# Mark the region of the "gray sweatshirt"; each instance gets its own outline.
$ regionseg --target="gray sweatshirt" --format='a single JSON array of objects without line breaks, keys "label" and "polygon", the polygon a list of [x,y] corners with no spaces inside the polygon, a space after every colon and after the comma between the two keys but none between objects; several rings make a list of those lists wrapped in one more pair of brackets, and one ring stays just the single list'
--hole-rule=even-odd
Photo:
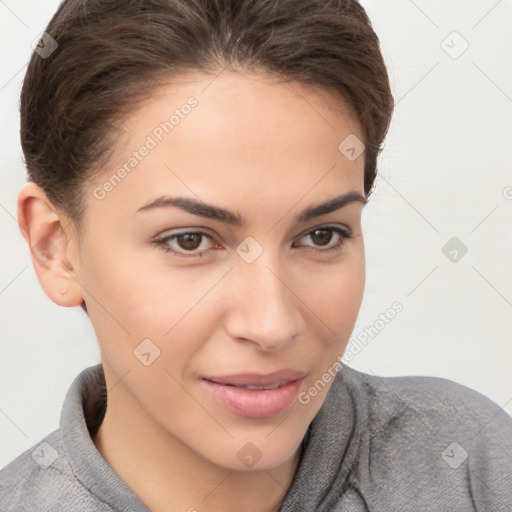
[{"label": "gray sweatshirt", "polygon": [[[315,511],[372,512],[472,512],[512,512],[512,418],[494,402],[475,391],[449,380],[431,377],[381,377],[365,374],[344,365],[336,375],[322,407],[310,425],[304,440],[301,461],[291,485],[281,505],[280,512],[311,512]],[[0,510],[4,512],[25,511],[29,512],[122,511],[148,512],[148,508],[138,499],[101,456],[92,441],[90,432],[97,428],[104,415],[104,380],[102,366],[98,365],[82,371],[71,385],[63,404],[59,428],[0,470]],[[98,423],[94,426],[85,424],[84,410],[92,405],[98,409]],[[174,510],[170,504],[168,512],[186,512]]]}]

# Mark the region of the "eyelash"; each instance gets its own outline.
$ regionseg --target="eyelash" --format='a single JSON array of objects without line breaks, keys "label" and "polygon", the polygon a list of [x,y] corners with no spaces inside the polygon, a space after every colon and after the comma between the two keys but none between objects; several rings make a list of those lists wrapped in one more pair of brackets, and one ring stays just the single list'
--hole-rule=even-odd
[{"label": "eyelash", "polygon": [[[169,241],[182,235],[191,234],[201,235],[212,241],[216,241],[213,236],[206,232],[198,230],[199,231],[185,231],[154,239],[152,243],[162,249],[167,253],[171,253],[179,257],[203,257],[208,250],[198,253],[186,254],[172,249],[168,244]],[[310,235],[318,230],[329,230],[338,234],[341,238],[340,242],[333,246],[326,249],[320,249],[308,246],[310,249],[318,253],[327,253],[331,251],[337,251],[342,249],[345,244],[345,240],[351,239],[353,236],[349,230],[335,226],[321,226],[314,228],[300,237],[301,238]]]}]

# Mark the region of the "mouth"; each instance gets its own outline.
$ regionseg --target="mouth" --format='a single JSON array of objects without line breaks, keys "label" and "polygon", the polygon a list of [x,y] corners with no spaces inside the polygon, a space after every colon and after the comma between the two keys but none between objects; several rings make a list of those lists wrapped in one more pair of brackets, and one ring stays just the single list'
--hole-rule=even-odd
[{"label": "mouth", "polygon": [[268,386],[277,387],[288,382],[300,379],[306,376],[306,372],[296,369],[283,369],[266,374],[250,373],[242,373],[223,376],[205,376],[204,379],[215,383],[242,387],[251,386],[259,388]]},{"label": "mouth", "polygon": [[294,403],[301,385],[307,373],[297,370],[282,370],[268,374],[241,374],[217,377],[203,377],[202,381],[215,400],[223,407],[240,416],[247,418],[257,419],[273,417],[284,412]]},{"label": "mouth", "polygon": [[[288,384],[290,381],[279,381],[274,384],[269,385],[265,386],[246,385],[223,384],[222,385],[230,386],[244,389],[253,390],[266,390],[275,389],[284,385]],[[220,383],[213,381],[209,381],[219,385]]]}]

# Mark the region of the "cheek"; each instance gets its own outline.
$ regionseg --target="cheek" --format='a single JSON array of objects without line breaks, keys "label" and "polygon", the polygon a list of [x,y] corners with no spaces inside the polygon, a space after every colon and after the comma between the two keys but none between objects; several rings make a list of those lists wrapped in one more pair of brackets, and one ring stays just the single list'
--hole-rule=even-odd
[{"label": "cheek", "polygon": [[354,326],[360,309],[363,296],[365,283],[365,277],[364,260],[361,261],[343,270],[340,280],[335,292],[332,292],[334,296],[329,306],[330,312],[334,319],[339,318],[338,322],[342,322],[344,332],[350,329],[349,336]]},{"label": "cheek", "polygon": [[[137,358],[138,352],[150,353],[151,358],[156,354],[155,362],[177,370],[181,366],[185,365],[199,347],[209,325],[208,318],[214,315],[215,302],[203,300],[225,271],[222,267],[207,275],[185,268],[172,268],[149,264],[126,257],[117,257],[113,251],[108,254],[88,254],[87,265],[81,277],[89,315],[102,349],[103,355],[119,375],[142,363]],[[169,354],[171,346],[173,355]]]},{"label": "cheek", "polygon": [[308,283],[304,283],[302,287],[303,291],[301,296],[317,318],[316,322],[324,325],[324,333],[331,334],[325,340],[334,339],[338,345],[343,341],[348,342],[359,312],[363,296],[365,284],[365,269],[364,254],[363,250],[358,250],[357,255],[336,265],[324,267],[308,278]]},{"label": "cheek", "polygon": [[340,367],[339,363],[351,337],[358,315],[363,297],[365,281],[365,271],[364,254],[361,250],[360,256],[326,271],[328,275],[323,272],[315,277],[314,295],[308,295],[312,303],[306,302],[314,312],[309,318],[310,326],[314,340],[308,358],[312,371],[304,384],[298,401],[308,412],[311,418],[317,413],[325,398]]}]

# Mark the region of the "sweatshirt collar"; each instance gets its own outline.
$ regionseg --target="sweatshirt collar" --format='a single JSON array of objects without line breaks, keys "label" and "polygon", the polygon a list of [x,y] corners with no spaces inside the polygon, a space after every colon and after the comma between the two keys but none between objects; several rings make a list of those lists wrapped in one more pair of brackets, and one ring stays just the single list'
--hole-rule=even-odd
[{"label": "sweatshirt collar", "polygon": [[350,486],[350,479],[359,463],[364,429],[367,415],[361,395],[362,391],[355,381],[357,372],[341,363],[341,367],[335,377],[322,406],[310,425],[307,440],[301,462],[279,512],[293,512],[300,510],[331,511],[335,509],[343,494]]},{"label": "sweatshirt collar", "polygon": [[63,404],[60,420],[60,431],[63,448],[70,463],[74,474],[79,481],[102,501],[109,504],[112,508],[119,511],[150,512],[148,508],[143,504],[114,471],[102,456],[92,441],[84,415],[84,407],[87,401],[91,399],[90,393],[94,390],[99,393],[103,370],[101,364],[84,370],[78,375],[69,388]]}]

